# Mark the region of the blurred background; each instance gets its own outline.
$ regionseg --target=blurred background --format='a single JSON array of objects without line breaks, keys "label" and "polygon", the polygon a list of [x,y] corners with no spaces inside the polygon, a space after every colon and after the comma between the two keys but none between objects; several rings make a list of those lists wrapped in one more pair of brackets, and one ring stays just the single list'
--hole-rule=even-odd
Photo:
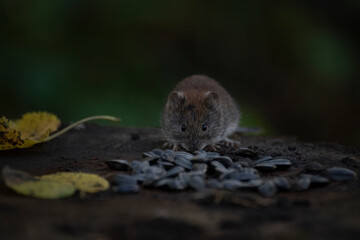
[{"label": "blurred background", "polygon": [[266,134],[295,135],[306,141],[330,141],[354,145],[360,144],[360,109],[359,105],[360,87],[359,49],[360,37],[360,0],[330,1],[319,0],[285,1],[250,0],[246,1],[207,1],[183,0],[179,1],[139,0],[117,1],[73,0],[33,0],[5,1],[0,2],[0,114],[14,119],[29,111],[44,110],[57,114],[63,121],[68,123],[90,115],[106,114],[123,118],[121,125],[132,126],[158,127],[161,113],[167,95],[178,81],[187,76],[198,73],[206,74],[218,80],[235,97],[243,112],[242,125],[262,127]]}]

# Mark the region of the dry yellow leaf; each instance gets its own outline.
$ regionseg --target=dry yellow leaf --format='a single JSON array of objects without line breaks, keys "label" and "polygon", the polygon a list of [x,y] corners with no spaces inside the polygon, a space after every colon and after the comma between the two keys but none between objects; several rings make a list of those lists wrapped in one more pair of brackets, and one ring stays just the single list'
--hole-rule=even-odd
[{"label": "dry yellow leaf", "polygon": [[44,112],[33,112],[31,113],[27,113],[23,115],[21,119],[15,121],[15,126],[17,131],[21,132],[21,137],[24,139],[31,139],[35,141],[39,141],[39,142],[44,140],[48,137],[50,133],[56,131],[60,125],[60,120],[53,114],[48,113]]},{"label": "dry yellow leaf", "polygon": [[77,189],[82,192],[91,193],[106,190],[109,188],[109,182],[105,179],[95,174],[76,172],[59,172],[57,173],[34,177],[26,172],[5,167],[2,172],[5,184],[19,194],[40,198],[53,199],[61,198],[73,195]]},{"label": "dry yellow leaf", "polygon": [[79,190],[83,192],[92,193],[94,193],[100,191],[107,190],[109,187],[109,182],[105,179],[95,174],[76,172],[60,172],[56,173],[47,175],[44,175],[40,177],[39,178],[43,180],[49,180],[58,182],[62,182],[71,183]]},{"label": "dry yellow leaf", "polygon": [[48,137],[51,132],[56,131],[60,124],[60,120],[54,115],[49,113],[43,112],[34,112],[32,113],[28,113],[23,115],[22,119],[17,120],[14,122],[10,121],[4,117],[0,117],[0,150],[6,150],[16,148],[27,148],[33,145],[43,141]]},{"label": "dry yellow leaf", "polygon": [[61,123],[59,119],[53,114],[48,113],[44,112],[33,112],[24,114],[22,118],[14,122],[9,120],[4,117],[0,117],[0,150],[7,150],[17,148],[27,148],[32,146],[38,143],[49,141],[63,134],[76,126],[80,124],[88,121],[101,119],[105,120],[116,121],[120,121],[120,119],[115,117],[102,115],[100,116],[94,116],[85,118],[76,122],[56,133],[50,136],[49,134],[57,130]]},{"label": "dry yellow leaf", "polygon": [[34,197],[48,199],[56,199],[70,196],[74,194],[76,190],[75,186],[68,182],[58,182],[47,180],[37,179],[33,177],[27,173],[23,171],[17,170],[12,169],[8,167],[5,167],[2,172],[5,183],[7,186],[19,194]]},{"label": "dry yellow leaf", "polygon": [[70,183],[57,182],[44,180],[31,180],[33,181],[28,181],[18,184],[11,186],[12,189],[19,194],[20,194],[32,197],[48,199],[55,199],[67,197],[72,195],[76,192],[76,188]]}]

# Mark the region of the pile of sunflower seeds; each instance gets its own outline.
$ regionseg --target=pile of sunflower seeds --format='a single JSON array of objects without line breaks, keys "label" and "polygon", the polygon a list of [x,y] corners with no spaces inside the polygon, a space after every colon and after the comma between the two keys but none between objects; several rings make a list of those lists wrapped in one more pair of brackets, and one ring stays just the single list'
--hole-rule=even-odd
[{"label": "pile of sunflower seeds", "polygon": [[[279,190],[288,190],[303,191],[308,189],[312,186],[319,186],[328,184],[330,180],[333,181],[345,181],[357,178],[356,173],[348,169],[335,167],[326,170],[326,177],[317,175],[307,174],[301,174],[296,180],[283,177],[262,178],[259,172],[269,172],[277,169],[282,170],[289,168],[292,164],[290,160],[282,158],[273,158],[269,156],[263,156],[252,162],[252,168],[241,162],[234,162],[229,156],[221,156],[216,152],[207,152],[203,150],[197,151],[193,154],[181,151],[155,149],[151,151],[143,153],[143,159],[139,161],[135,160],[130,162],[126,160],[109,160],[104,162],[112,169],[127,172],[115,175],[113,182],[113,191],[120,193],[135,193],[140,191],[140,185],[144,187],[149,187],[162,188],[172,190],[182,190],[190,188],[200,191],[208,188],[215,189],[233,190],[250,189],[257,190],[262,196],[267,197],[274,196]],[[255,155],[250,149],[244,148],[239,149],[244,154]]]}]

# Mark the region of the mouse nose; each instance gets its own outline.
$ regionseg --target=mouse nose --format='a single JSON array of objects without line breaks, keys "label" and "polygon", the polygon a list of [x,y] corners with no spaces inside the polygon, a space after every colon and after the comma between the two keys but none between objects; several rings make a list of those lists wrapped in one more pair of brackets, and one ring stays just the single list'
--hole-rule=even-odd
[{"label": "mouse nose", "polygon": [[195,152],[193,151],[199,150],[199,145],[195,142],[191,142],[189,145],[189,151],[191,152]]}]

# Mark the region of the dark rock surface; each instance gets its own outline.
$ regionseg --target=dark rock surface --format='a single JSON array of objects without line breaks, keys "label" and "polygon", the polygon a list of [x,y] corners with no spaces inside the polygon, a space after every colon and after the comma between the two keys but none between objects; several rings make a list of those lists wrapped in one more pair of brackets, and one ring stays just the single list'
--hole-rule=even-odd
[{"label": "dark rock surface", "polygon": [[[46,200],[30,198],[18,195],[6,187],[1,178],[0,185],[0,239],[167,239],[357,239],[360,234],[360,181],[332,182],[322,187],[312,187],[305,192],[281,191],[271,198],[265,198],[253,191],[238,191],[232,192],[220,190],[210,194],[189,190],[178,192],[147,188],[142,188],[138,194],[116,194],[110,190],[96,194],[78,195],[59,200]],[[86,129],[74,130],[50,142],[37,145],[32,148],[0,152],[0,168],[8,165],[13,168],[23,170],[35,175],[39,175],[61,171],[81,171],[99,174],[111,180],[119,171],[110,170],[104,161],[113,159],[142,160],[142,153],[161,146],[162,142],[157,129],[137,129],[100,126],[86,123]],[[342,167],[350,169],[360,176],[360,147],[347,147],[330,143],[310,143],[298,142],[295,138],[281,137],[235,136],[243,145],[261,156],[270,156],[274,158],[285,158],[291,160],[292,166],[285,171],[278,170],[265,173],[265,177],[282,176],[290,179],[301,174],[321,173],[322,169],[333,167]],[[239,158],[232,148],[222,147],[218,153],[234,158]],[[251,156],[236,160],[251,164]]]}]

